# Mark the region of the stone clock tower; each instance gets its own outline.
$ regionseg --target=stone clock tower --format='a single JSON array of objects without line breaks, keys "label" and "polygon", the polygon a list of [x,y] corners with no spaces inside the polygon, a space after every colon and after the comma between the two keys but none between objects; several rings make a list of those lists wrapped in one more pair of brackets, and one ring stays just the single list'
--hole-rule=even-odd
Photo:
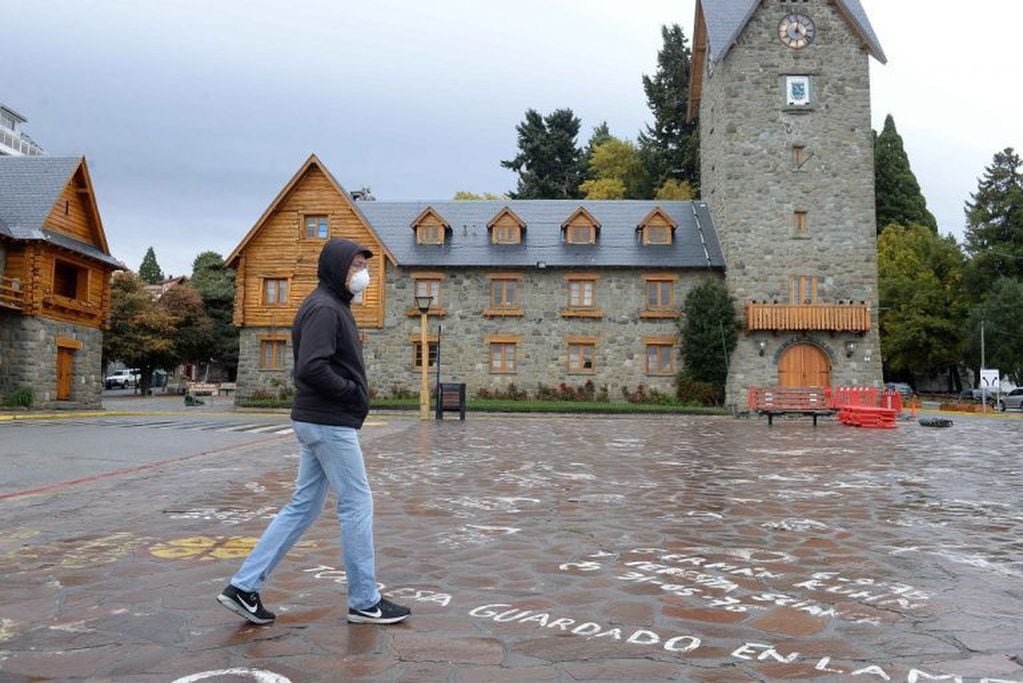
[{"label": "stone clock tower", "polygon": [[730,363],[726,402],[742,409],[748,386],[879,386],[882,375],[879,343],[873,143],[870,114],[869,57],[885,62],[885,56],[859,0],[697,0],[689,115],[700,120],[702,193],[709,206],[725,257],[727,286],[736,303],[743,330]]}]

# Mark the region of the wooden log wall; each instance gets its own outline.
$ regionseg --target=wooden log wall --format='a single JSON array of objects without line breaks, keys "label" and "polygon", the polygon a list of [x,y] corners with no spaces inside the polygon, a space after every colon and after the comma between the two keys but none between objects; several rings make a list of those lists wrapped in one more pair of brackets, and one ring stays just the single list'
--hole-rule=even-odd
[{"label": "wooden log wall", "polygon": [[[305,216],[324,215],[328,216],[329,236],[352,240],[372,250],[375,256],[369,262],[371,282],[364,295],[362,304],[353,304],[352,309],[360,326],[378,328],[383,326],[384,316],[383,285],[386,275],[384,250],[356,212],[348,197],[339,192],[327,176],[317,166],[311,166],[270,216],[266,219],[246,246],[238,265],[235,322],[247,326],[274,327],[290,327],[301,301],[317,286],[318,258],[326,239],[305,237]],[[288,280],[288,301],[282,305],[264,305],[263,300],[263,280],[267,278],[284,278]]]}]

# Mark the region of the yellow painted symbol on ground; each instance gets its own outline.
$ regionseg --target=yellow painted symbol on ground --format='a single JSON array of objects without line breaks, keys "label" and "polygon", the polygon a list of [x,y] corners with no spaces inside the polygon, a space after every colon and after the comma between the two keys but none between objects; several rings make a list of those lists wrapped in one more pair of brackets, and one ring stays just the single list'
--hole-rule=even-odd
[{"label": "yellow painted symbol on ground", "polygon": [[[181,559],[200,560],[223,559],[241,559],[246,557],[258,541],[256,537],[197,536],[193,537],[175,539],[162,543],[155,544],[149,548],[150,554],[160,559]],[[317,547],[314,541],[304,541],[295,545],[294,549],[299,551]]]}]

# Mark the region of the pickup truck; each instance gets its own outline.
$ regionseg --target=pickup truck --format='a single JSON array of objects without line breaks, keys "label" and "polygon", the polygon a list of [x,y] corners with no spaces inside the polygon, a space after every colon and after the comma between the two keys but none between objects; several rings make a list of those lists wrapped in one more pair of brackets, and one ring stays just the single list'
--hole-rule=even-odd
[{"label": "pickup truck", "polygon": [[138,384],[140,377],[140,373],[138,369],[132,369],[128,370],[119,370],[112,373],[104,378],[104,385],[106,389],[123,388],[127,388]]}]

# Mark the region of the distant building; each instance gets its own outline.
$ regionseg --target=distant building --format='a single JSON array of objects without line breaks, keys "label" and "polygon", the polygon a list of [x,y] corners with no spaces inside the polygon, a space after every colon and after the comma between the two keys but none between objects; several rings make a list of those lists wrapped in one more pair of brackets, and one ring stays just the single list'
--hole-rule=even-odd
[{"label": "distant building", "polygon": [[0,156],[33,156],[45,154],[44,150],[20,129],[26,121],[25,117],[0,103]]},{"label": "distant building", "polygon": [[84,157],[0,156],[0,395],[5,396],[22,386],[32,387],[37,405],[99,406],[102,388],[101,367],[103,331],[109,320],[111,272],[125,267],[110,254]]}]

